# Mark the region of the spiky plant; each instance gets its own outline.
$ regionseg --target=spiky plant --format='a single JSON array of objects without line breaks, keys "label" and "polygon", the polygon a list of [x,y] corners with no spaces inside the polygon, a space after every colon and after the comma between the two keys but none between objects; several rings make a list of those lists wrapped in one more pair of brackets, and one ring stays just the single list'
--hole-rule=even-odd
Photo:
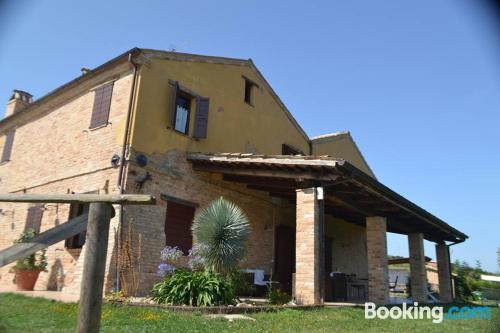
[{"label": "spiky plant", "polygon": [[235,204],[220,197],[211,203],[201,212],[194,219],[192,229],[195,240],[204,247],[203,255],[206,266],[218,272],[223,273],[229,272],[237,268],[238,262],[243,258],[245,250],[245,243],[250,233],[250,226],[247,218],[243,211]]}]

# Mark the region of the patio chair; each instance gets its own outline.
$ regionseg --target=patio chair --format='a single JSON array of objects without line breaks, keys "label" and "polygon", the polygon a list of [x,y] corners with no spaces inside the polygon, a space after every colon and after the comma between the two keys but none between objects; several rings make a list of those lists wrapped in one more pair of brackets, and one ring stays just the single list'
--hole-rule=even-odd
[{"label": "patio chair", "polygon": [[390,281],[389,284],[389,290],[391,291],[395,291],[396,286],[397,288],[398,277],[400,276],[396,275],[396,277],[395,281],[391,283]]}]

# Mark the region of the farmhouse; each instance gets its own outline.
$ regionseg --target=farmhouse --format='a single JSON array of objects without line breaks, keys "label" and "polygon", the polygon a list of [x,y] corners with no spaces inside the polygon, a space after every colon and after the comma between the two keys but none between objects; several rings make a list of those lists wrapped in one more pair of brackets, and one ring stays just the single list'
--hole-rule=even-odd
[{"label": "farmhouse", "polygon": [[[117,207],[111,225],[105,291],[123,290],[130,294],[145,295],[156,281],[160,250],[166,245],[177,246],[186,253],[193,244],[190,227],[194,214],[220,195],[240,206],[249,218],[252,230],[242,268],[262,272],[291,292],[299,304],[320,304],[327,300],[358,298],[382,304],[388,302],[389,288],[386,232],[408,235],[413,297],[420,301],[426,300],[427,287],[423,239],[435,242],[441,301],[452,301],[449,244],[465,241],[467,236],[379,182],[348,131],[309,138],[251,60],[245,60],[134,48],[92,70],[84,70],[80,76],[34,101],[29,93],[16,89],[8,102],[5,117],[0,123],[0,192],[5,193],[130,193],[152,194],[158,198],[158,205]],[[8,247],[28,227],[42,232],[86,212],[88,206],[60,204],[4,204],[0,205],[0,250]],[[36,288],[71,293],[79,293],[85,244],[84,232],[48,248],[48,272],[40,274]],[[7,266],[0,269],[0,286],[11,286],[13,276]]]}]

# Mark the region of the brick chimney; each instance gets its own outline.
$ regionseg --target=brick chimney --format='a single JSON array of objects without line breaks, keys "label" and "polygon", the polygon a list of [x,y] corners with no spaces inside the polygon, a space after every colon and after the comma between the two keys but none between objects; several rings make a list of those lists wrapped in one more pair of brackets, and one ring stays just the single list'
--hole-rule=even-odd
[{"label": "brick chimney", "polygon": [[23,109],[33,102],[33,100],[32,95],[27,92],[19,90],[13,90],[13,93],[8,102],[7,105],[5,113],[5,117],[7,117]]}]

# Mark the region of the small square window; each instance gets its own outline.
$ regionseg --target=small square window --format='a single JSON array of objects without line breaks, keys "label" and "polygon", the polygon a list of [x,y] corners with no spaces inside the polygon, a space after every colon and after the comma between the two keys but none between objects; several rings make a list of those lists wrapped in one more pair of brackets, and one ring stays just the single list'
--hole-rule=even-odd
[{"label": "small square window", "polygon": [[178,92],[176,99],[175,122],[175,127],[174,125],[175,130],[182,133],[187,135],[189,130],[189,123],[191,103],[191,97],[184,93]]}]

